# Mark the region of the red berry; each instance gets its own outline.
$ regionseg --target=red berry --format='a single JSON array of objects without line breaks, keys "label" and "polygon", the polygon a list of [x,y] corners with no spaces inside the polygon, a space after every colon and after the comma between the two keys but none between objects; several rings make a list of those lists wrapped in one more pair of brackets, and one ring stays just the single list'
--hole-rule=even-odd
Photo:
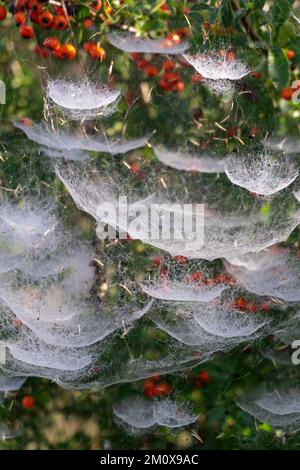
[{"label": "red berry", "polygon": [[288,101],[291,100],[294,93],[294,92],[293,88],[287,87],[285,88],[283,88],[280,93],[281,98]]},{"label": "red berry", "polygon": [[63,15],[57,15],[54,19],[53,27],[57,30],[64,30],[67,28],[68,24],[68,19]]},{"label": "red berry", "polygon": [[33,38],[34,34],[34,31],[32,27],[24,24],[20,26],[19,31],[20,35],[25,39],[29,39]]},{"label": "red berry", "polygon": [[211,382],[211,378],[208,373],[207,371],[204,371],[200,372],[198,376],[200,380],[206,384],[210,383]]},{"label": "red berry", "polygon": [[292,50],[288,50],[286,54],[286,57],[290,60],[292,60],[296,55],[296,53]]},{"label": "red berry", "polygon": [[88,18],[83,21],[83,25],[85,29],[92,29],[94,25],[94,23],[92,19]]},{"label": "red berry", "polygon": [[187,281],[190,282],[199,282],[201,281],[203,277],[203,273],[201,272],[195,272],[193,273],[188,277]]},{"label": "red berry", "polygon": [[5,7],[1,5],[0,6],[0,21],[3,21],[7,16],[7,11]]},{"label": "red berry", "polygon": [[54,51],[54,50],[58,50],[61,46],[60,42],[57,38],[53,37],[48,37],[44,39],[43,44],[47,49]]},{"label": "red berry", "polygon": [[145,69],[145,72],[147,76],[152,78],[156,76],[158,74],[158,70],[157,70],[156,66],[152,65],[148,65]]},{"label": "red berry", "polygon": [[180,81],[173,87],[173,91],[179,92],[183,92],[185,88],[185,86],[184,82]]},{"label": "red berry", "polygon": [[32,11],[31,11],[29,15],[30,20],[35,24],[39,24],[39,13]]},{"label": "red berry", "polygon": [[187,258],[181,255],[176,255],[178,256],[174,256],[174,260],[175,259],[177,263],[181,264],[185,264],[187,262]]},{"label": "red berry", "polygon": [[93,11],[97,11],[101,9],[102,5],[102,0],[93,0],[95,1],[91,1],[89,5],[90,7]]},{"label": "red berry", "polygon": [[192,76],[192,82],[195,83],[201,83],[203,81],[203,77],[202,75],[198,73],[194,73]]},{"label": "red berry", "polygon": [[262,73],[256,71],[252,71],[251,74],[252,77],[257,79],[262,78]]},{"label": "red berry", "polygon": [[146,69],[146,68],[149,64],[149,62],[145,59],[139,59],[141,60],[137,60],[136,63],[138,67],[138,68],[142,69]]},{"label": "red berry", "polygon": [[38,1],[33,1],[35,2],[32,2],[31,10],[36,13],[42,13],[43,9],[43,5]]},{"label": "red berry", "polygon": [[181,39],[179,34],[175,33],[173,33],[169,35],[168,34],[167,39],[169,39],[173,44],[178,45],[181,43]]},{"label": "red berry", "polygon": [[67,43],[67,44],[61,46],[57,49],[54,49],[52,53],[53,57],[60,59],[65,59],[72,60],[76,57],[77,53],[76,47],[71,44]]},{"label": "red berry", "polygon": [[247,303],[245,299],[241,298],[237,298],[234,303],[233,305],[234,307],[235,308],[239,310],[243,310],[242,311],[246,309],[247,305]]},{"label": "red berry", "polygon": [[141,169],[139,164],[137,162],[133,162],[135,163],[132,163],[130,168],[132,173],[133,174],[135,175],[139,173]]},{"label": "red berry", "polygon": [[161,88],[165,90],[170,90],[172,88],[172,84],[170,84],[167,80],[161,79],[159,82],[160,89]]},{"label": "red berry", "polygon": [[260,133],[260,129],[256,127],[253,127],[251,128],[249,133],[250,137],[255,137]]},{"label": "red berry", "polygon": [[35,400],[32,396],[28,395],[26,396],[24,396],[22,400],[22,406],[26,409],[32,409],[35,405]]},{"label": "red berry", "polygon": [[179,74],[175,72],[165,72],[162,77],[162,79],[172,84],[175,84],[179,82],[180,78]]},{"label": "red berry", "polygon": [[176,67],[176,63],[170,60],[168,60],[163,63],[163,70],[167,72],[172,70]]},{"label": "red berry", "polygon": [[88,42],[84,44],[84,48],[88,54],[93,60],[97,60],[100,59],[101,61],[105,59],[106,55],[106,50],[97,44],[92,42]]},{"label": "red berry", "polygon": [[17,26],[19,26],[24,23],[26,22],[26,18],[24,13],[21,11],[18,12],[13,15],[13,17],[14,21]]},{"label": "red berry", "polygon": [[167,395],[171,393],[172,389],[172,388],[169,384],[165,383],[161,383],[154,386],[154,392],[155,396]]},{"label": "red berry", "polygon": [[50,11],[45,11],[39,15],[39,23],[43,29],[51,29],[53,25],[54,19],[54,17]]}]

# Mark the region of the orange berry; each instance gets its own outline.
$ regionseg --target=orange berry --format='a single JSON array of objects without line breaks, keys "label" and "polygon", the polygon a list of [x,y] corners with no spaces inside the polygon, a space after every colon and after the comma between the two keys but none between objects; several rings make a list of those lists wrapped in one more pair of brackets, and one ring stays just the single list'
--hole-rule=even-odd
[{"label": "orange berry", "polygon": [[106,52],[104,48],[99,46],[97,46],[97,51],[98,57],[101,61],[105,60],[106,56]]},{"label": "orange berry", "polygon": [[32,5],[31,10],[35,13],[42,13],[43,9],[43,5],[40,2],[36,1],[32,3]]},{"label": "orange berry", "polygon": [[179,34],[175,33],[173,33],[169,35],[168,34],[167,39],[169,39],[170,40],[172,44],[179,45],[181,43],[181,39]]},{"label": "orange berry", "polygon": [[16,4],[15,7],[16,5],[16,10],[19,11],[24,10],[27,5],[27,0],[17,0]]},{"label": "orange berry", "polygon": [[130,54],[133,60],[136,61],[140,59],[141,59],[141,53],[137,52],[134,52]]},{"label": "orange berry", "polygon": [[141,169],[139,164],[137,162],[133,162],[135,163],[132,163],[130,169],[132,173],[133,174],[135,175],[139,173]]},{"label": "orange berry", "polygon": [[290,60],[292,60],[296,55],[296,53],[292,50],[288,50],[286,54],[286,57]]},{"label": "orange berry", "polygon": [[54,19],[53,27],[57,30],[64,30],[67,28],[68,24],[68,19],[63,15],[57,15]]},{"label": "orange berry", "polygon": [[247,306],[247,303],[245,299],[241,298],[237,298],[234,302],[233,306],[235,306],[233,307],[239,310],[245,310]]},{"label": "orange berry", "polygon": [[0,6],[0,21],[3,21],[7,16],[7,11],[5,7],[1,5]]},{"label": "orange berry", "polygon": [[254,303],[247,303],[246,306],[246,310],[251,313],[256,313],[258,309],[257,305]]},{"label": "orange berry", "polygon": [[57,38],[53,37],[48,37],[44,39],[43,44],[47,49],[52,50],[52,51],[57,50],[61,47],[61,43],[60,42]]},{"label": "orange berry", "polygon": [[24,12],[20,11],[16,13],[13,16],[14,21],[17,26],[19,26],[24,23],[26,22],[26,18]]},{"label": "orange berry", "polygon": [[92,59],[96,60],[100,59],[101,61],[105,59],[106,57],[106,53],[105,49],[101,47],[97,44],[90,42],[88,42],[84,44],[84,48],[88,54]]},{"label": "orange berry", "polygon": [[200,372],[198,376],[200,380],[206,384],[210,383],[211,382],[211,378],[208,373],[207,371],[204,371]]},{"label": "orange berry", "polygon": [[39,24],[39,13],[31,11],[29,15],[30,20],[35,24]]},{"label": "orange berry", "polygon": [[104,10],[106,14],[111,15],[113,11],[112,7],[110,6],[106,3],[105,4],[105,10]]},{"label": "orange berry", "polygon": [[178,264],[185,264],[187,262],[187,258],[186,257],[181,255],[176,255],[178,256],[174,256],[174,258]]},{"label": "orange berry", "polygon": [[170,60],[168,60],[163,63],[163,70],[165,71],[169,71],[173,70],[176,66],[176,63]]},{"label": "orange berry", "polygon": [[158,73],[157,67],[153,65],[149,64],[151,65],[149,65],[145,68],[145,72],[148,77],[152,77],[152,78],[156,76]]},{"label": "orange berry", "polygon": [[73,60],[77,55],[77,52],[76,47],[69,43],[65,43],[67,44],[61,46],[58,50],[61,57],[61,58],[65,58],[69,60]]},{"label": "orange berry", "polygon": [[255,137],[260,133],[260,129],[256,127],[253,127],[251,128],[249,133],[250,137]]},{"label": "orange berry", "polygon": [[198,271],[193,273],[188,277],[188,281],[191,282],[199,282],[201,281],[203,277],[203,273]]},{"label": "orange berry", "polygon": [[195,83],[201,83],[203,81],[203,77],[202,75],[198,73],[194,73],[192,76],[192,82]]},{"label": "orange berry", "polygon": [[22,400],[22,406],[26,409],[32,409],[35,405],[35,400],[32,396],[28,395],[26,396],[24,396]]},{"label": "orange berry", "polygon": [[20,35],[25,39],[29,39],[33,38],[34,34],[34,30],[33,30],[32,26],[26,25],[24,24],[20,26],[19,31]]},{"label": "orange berry", "polygon": [[168,13],[170,13],[170,9],[168,5],[166,4],[168,3],[164,3],[164,4],[160,6],[160,10],[163,12]]},{"label": "orange berry", "polygon": [[180,75],[178,73],[174,72],[165,72],[162,77],[162,79],[166,81],[171,83],[173,85],[179,82],[180,78]]},{"label": "orange berry", "polygon": [[165,383],[161,383],[154,386],[154,395],[156,396],[167,395],[171,393],[172,389],[172,388],[169,384]]},{"label": "orange berry", "polygon": [[138,68],[143,69],[145,69],[149,64],[149,62],[145,59],[141,59],[136,62]]},{"label": "orange berry", "polygon": [[24,3],[26,3],[26,9],[29,10],[33,9],[34,5],[35,6],[37,2],[37,0],[28,0]]},{"label": "orange berry", "polygon": [[227,51],[226,54],[226,58],[228,61],[232,61],[236,59],[236,55],[234,51],[230,50],[231,51]]},{"label": "orange berry", "polygon": [[254,78],[258,79],[261,78],[262,78],[262,73],[256,71],[252,71],[250,75]]},{"label": "orange berry", "polygon": [[281,98],[288,101],[291,100],[294,93],[294,92],[293,88],[287,87],[285,88],[283,88],[280,93]]},{"label": "orange berry", "polygon": [[160,89],[161,88],[165,90],[170,90],[172,88],[172,84],[170,84],[167,80],[161,79],[159,82]]},{"label": "orange berry", "polygon": [[101,9],[102,7],[102,0],[93,0],[95,1],[91,1],[89,5],[90,7],[93,11],[97,11]]},{"label": "orange berry", "polygon": [[83,25],[85,29],[92,29],[94,25],[94,23],[92,19],[88,18],[83,21]]},{"label": "orange berry", "polygon": [[51,29],[53,25],[54,19],[54,17],[50,11],[45,11],[39,15],[39,23],[43,29]]},{"label": "orange berry", "polygon": [[179,92],[183,92],[185,88],[185,86],[184,82],[180,81],[173,87],[173,91]]},{"label": "orange berry", "polygon": [[184,28],[177,29],[176,32],[181,36],[186,38],[190,35],[189,34],[190,31],[188,27],[182,27]]}]

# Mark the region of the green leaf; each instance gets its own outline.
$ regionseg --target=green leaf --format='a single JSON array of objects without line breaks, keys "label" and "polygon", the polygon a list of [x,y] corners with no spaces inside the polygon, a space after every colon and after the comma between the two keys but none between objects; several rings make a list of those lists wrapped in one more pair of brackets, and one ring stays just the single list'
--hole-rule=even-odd
[{"label": "green leaf", "polygon": [[289,81],[290,77],[290,71],[289,64],[285,56],[285,55],[281,49],[275,49],[269,53],[269,71],[272,78],[278,87],[281,89],[285,87]]},{"label": "green leaf", "polygon": [[90,11],[88,7],[84,6],[80,8],[78,15],[78,19],[80,19],[81,20],[86,18],[89,17],[90,13]]},{"label": "green leaf", "polygon": [[228,27],[232,25],[234,21],[234,17],[230,3],[230,1],[228,0],[224,0],[226,1],[223,1],[221,9],[222,21],[224,27]]},{"label": "green leaf", "polygon": [[253,3],[255,8],[258,9],[262,9],[265,3],[265,0],[252,0],[252,4]]},{"label": "green leaf", "polygon": [[290,14],[293,4],[295,0],[274,0],[274,2],[270,12],[275,29],[276,30],[278,30],[283,24],[286,21]]}]

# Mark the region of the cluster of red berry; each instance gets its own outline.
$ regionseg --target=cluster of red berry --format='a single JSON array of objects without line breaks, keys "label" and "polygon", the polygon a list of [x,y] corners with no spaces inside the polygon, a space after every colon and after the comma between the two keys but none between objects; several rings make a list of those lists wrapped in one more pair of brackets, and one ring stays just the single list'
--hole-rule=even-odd
[{"label": "cluster of red berry", "polygon": [[[132,53],[131,56],[138,68],[144,71],[145,75],[150,78],[158,77],[159,79],[158,83],[161,89],[174,92],[181,92],[185,90],[185,85],[178,70],[179,68],[179,64],[171,60],[167,60],[163,62],[161,69],[159,69],[159,66],[152,63],[152,60],[155,59],[155,54],[147,55],[146,57],[140,53]],[[182,39],[187,37],[189,32],[189,28],[181,28],[168,35],[166,39],[165,38],[166,47],[171,47],[174,45],[178,45],[181,43]]]},{"label": "cluster of red berry", "polygon": [[143,387],[144,391],[144,395],[148,398],[152,398],[162,396],[166,396],[170,394],[172,390],[172,388],[168,383],[164,382],[161,381],[161,376],[157,375],[145,381],[144,382]]},{"label": "cluster of red berry", "polygon": [[242,298],[236,298],[233,304],[233,307],[238,310],[250,313],[256,313],[260,311],[267,312],[269,312],[271,309],[270,305],[266,302],[263,302],[259,305],[253,302],[248,302],[246,299]]},{"label": "cluster of red berry", "polygon": [[[41,28],[42,30],[62,32],[60,31],[66,31],[76,12],[76,5],[71,4],[51,5],[49,0],[18,0],[15,5],[9,7],[10,12],[16,25],[19,29],[19,33],[22,38],[27,39],[36,38],[37,42],[34,50],[40,57],[47,58],[49,54],[58,59],[74,60],[79,50],[71,43],[67,42],[63,44],[57,37],[46,37],[41,44],[39,44],[35,28]],[[106,56],[106,51],[98,43],[86,42],[83,47],[90,57],[95,60],[97,59],[104,60]],[[98,0],[89,2],[91,17],[87,19],[83,22],[83,26],[87,29],[94,25],[95,15],[102,7],[102,0]],[[4,20],[7,16],[8,12],[5,6],[0,5],[0,21]],[[109,14],[112,12],[111,8],[104,3],[104,11]],[[78,26],[74,23],[74,27]]]},{"label": "cluster of red berry", "polygon": [[206,371],[202,371],[196,376],[193,374],[190,375],[190,379],[193,384],[198,388],[202,388],[207,385],[211,382],[211,378],[208,372]]}]

